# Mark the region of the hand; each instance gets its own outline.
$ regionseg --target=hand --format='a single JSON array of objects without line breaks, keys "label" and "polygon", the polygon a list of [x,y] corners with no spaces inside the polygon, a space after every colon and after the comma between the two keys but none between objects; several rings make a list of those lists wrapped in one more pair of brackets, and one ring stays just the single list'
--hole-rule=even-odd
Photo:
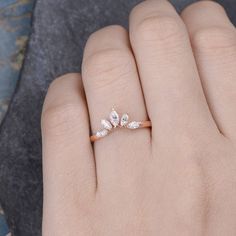
[{"label": "hand", "polygon": [[[54,81],[48,91],[42,115],[44,191],[43,236],[175,236],[201,236],[236,236],[236,59],[236,31],[220,5],[209,1],[201,1],[186,8],[180,17],[169,2],[162,0],[150,0],[143,2],[134,8],[130,17],[130,32],[119,26],[110,26],[100,30],[90,37],[85,48],[82,70],[82,77],[78,74],[68,74]],[[90,141],[90,126],[93,133],[100,129],[100,119],[106,118],[113,105],[119,113],[128,112],[132,120],[144,121],[151,119],[152,129],[147,128],[134,130],[119,129],[93,144]]]}]

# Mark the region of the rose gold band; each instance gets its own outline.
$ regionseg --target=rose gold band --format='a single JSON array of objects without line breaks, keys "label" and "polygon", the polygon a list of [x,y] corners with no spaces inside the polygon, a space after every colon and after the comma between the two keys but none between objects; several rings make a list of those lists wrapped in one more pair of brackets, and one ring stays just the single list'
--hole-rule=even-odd
[{"label": "rose gold band", "polygon": [[[152,125],[151,121],[143,121],[141,122],[136,122],[138,125],[138,127],[133,128],[128,128],[131,129],[131,130],[134,129],[132,130],[143,128],[151,128],[152,126]],[[91,136],[90,138],[91,142],[94,142],[99,140],[106,136],[111,132],[112,132],[112,130],[110,131],[106,130],[106,131],[107,132],[102,135],[98,135],[98,133]],[[126,128],[128,129],[127,127],[123,127],[117,126],[121,128]]]},{"label": "rose gold band", "polygon": [[148,128],[152,127],[152,125],[151,121],[144,121],[140,123],[140,128]]}]

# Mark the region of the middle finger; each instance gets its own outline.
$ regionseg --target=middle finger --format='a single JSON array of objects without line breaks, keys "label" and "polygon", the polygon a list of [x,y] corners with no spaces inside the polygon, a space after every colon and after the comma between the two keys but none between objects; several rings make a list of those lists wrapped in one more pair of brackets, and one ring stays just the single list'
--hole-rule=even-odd
[{"label": "middle finger", "polygon": [[194,134],[198,135],[211,130],[217,130],[205,98],[202,88],[187,31],[183,22],[171,4],[165,0],[151,0],[143,2],[133,9],[130,19],[130,37],[138,67],[141,82],[146,102],[147,111],[154,127],[152,135],[154,143],[158,139],[169,141],[175,137],[177,141],[184,135]]}]

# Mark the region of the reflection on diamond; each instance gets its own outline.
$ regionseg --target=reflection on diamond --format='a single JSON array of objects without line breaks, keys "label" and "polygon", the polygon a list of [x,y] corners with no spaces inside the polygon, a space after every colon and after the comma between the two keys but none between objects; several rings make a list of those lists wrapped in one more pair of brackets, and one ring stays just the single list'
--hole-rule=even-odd
[{"label": "reflection on diamond", "polygon": [[99,138],[105,137],[108,133],[108,130],[106,129],[104,129],[99,131],[96,133],[96,136]]},{"label": "reflection on diamond", "polygon": [[129,118],[128,114],[123,114],[121,118],[120,125],[123,127],[127,125],[128,123]]},{"label": "reflection on diamond", "polygon": [[119,117],[118,113],[114,110],[110,113],[110,121],[114,127],[117,127],[119,124]]},{"label": "reflection on diamond", "polygon": [[136,129],[140,127],[141,122],[138,122],[134,121],[130,123],[127,125],[127,128],[132,129]]},{"label": "reflection on diamond", "polygon": [[110,131],[112,129],[112,125],[108,120],[104,120],[104,118],[101,122],[102,128]]}]

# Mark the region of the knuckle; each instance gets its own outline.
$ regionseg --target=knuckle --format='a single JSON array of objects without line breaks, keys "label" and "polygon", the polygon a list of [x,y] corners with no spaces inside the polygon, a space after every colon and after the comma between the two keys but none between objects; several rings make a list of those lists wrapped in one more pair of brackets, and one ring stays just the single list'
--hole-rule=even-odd
[{"label": "knuckle", "polygon": [[216,1],[206,0],[204,1],[199,1],[192,4],[191,4],[185,8],[182,12],[182,14],[191,14],[192,11],[200,11],[204,10],[205,11],[209,11],[210,9],[211,13],[213,10],[215,13],[224,10],[223,6],[222,6],[218,3]]},{"label": "knuckle", "polygon": [[63,75],[59,77],[58,77],[51,82],[49,87],[48,90],[48,94],[53,91],[58,91],[56,90],[62,88],[66,85],[71,82],[75,82],[76,81],[79,85],[80,87],[81,85],[80,80],[81,76],[80,73],[68,73]]},{"label": "knuckle", "polygon": [[80,122],[77,121],[81,119],[81,110],[78,104],[72,103],[64,103],[66,104],[55,105],[57,106],[52,106],[48,108],[42,112],[42,119],[41,117],[42,128],[47,134],[50,133],[56,136],[60,136],[69,133],[73,132]]},{"label": "knuckle", "polygon": [[96,43],[102,38],[104,38],[105,35],[121,34],[126,34],[127,32],[125,28],[123,26],[119,25],[110,25],[96,31],[90,35],[88,39],[87,44],[88,45]]},{"label": "knuckle", "polygon": [[86,79],[86,83],[89,83],[89,85],[98,89],[110,86],[114,84],[119,86],[125,83],[126,81],[124,78],[131,73],[133,67],[132,65],[133,59],[131,55],[128,51],[124,50],[114,49],[108,49],[97,52],[86,59],[83,64],[83,75]]},{"label": "knuckle", "polygon": [[130,54],[125,50],[119,49],[105,49],[97,52],[88,57],[84,62],[83,68],[85,73],[90,76],[103,75],[109,72],[111,72],[117,69],[117,68],[120,69],[120,67],[125,67],[130,58]]},{"label": "knuckle", "polygon": [[60,86],[61,86],[61,84],[65,81],[63,80],[67,79],[67,75],[65,75],[60,77],[59,77],[53,80],[50,84],[48,91],[54,90]]},{"label": "knuckle", "polygon": [[206,8],[213,8],[217,9],[216,8],[220,10],[224,10],[224,7],[219,3],[215,1],[207,0],[208,1],[204,1],[198,2],[196,3],[200,5],[201,3],[203,7]]},{"label": "knuckle", "polygon": [[176,17],[172,16],[168,16],[154,15],[156,16],[151,16],[147,17],[141,21],[137,27],[137,33],[140,38],[144,41],[156,42],[159,41],[172,42],[177,41],[177,42],[184,36],[184,32],[185,32],[182,24]]},{"label": "knuckle", "polygon": [[222,50],[229,48],[228,49],[236,48],[236,43],[235,39],[236,37],[236,33],[231,29],[223,27],[216,26],[214,27],[209,27],[201,29],[194,33],[193,38],[193,42],[194,46],[201,50],[201,49],[206,50],[213,50],[217,49]]},{"label": "knuckle", "polygon": [[131,11],[130,16],[132,19],[133,17],[137,18],[141,15],[139,14],[142,13],[147,3],[148,2],[144,1],[134,6]]}]

